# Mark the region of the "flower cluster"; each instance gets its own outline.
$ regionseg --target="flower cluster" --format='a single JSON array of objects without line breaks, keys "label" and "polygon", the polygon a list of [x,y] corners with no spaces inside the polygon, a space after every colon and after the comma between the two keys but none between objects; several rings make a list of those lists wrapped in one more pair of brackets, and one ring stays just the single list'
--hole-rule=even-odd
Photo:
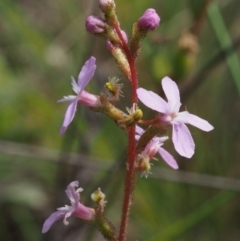
[{"label": "flower cluster", "polygon": [[[92,15],[87,18],[85,25],[88,32],[105,38],[107,43],[107,48],[112,54],[126,78],[131,81],[132,89],[132,96],[131,107],[124,111],[118,108],[116,104],[123,95],[123,84],[119,82],[119,78],[113,76],[104,84],[105,90],[97,95],[88,92],[84,89],[93,77],[96,69],[96,58],[92,56],[85,62],[78,76],[77,83],[73,77],[71,83],[75,95],[64,96],[59,102],[71,102],[67,108],[62,126],[59,134],[63,134],[73,120],[76,113],[77,107],[80,104],[87,106],[93,111],[101,112],[112,119],[115,123],[127,133],[128,139],[127,167],[126,173],[123,212],[119,238],[116,238],[115,229],[111,223],[103,215],[105,202],[105,195],[99,187],[92,195],[92,200],[98,205],[94,208],[90,208],[83,205],[80,201],[80,193],[84,190],[78,187],[78,181],[71,182],[67,188],[66,193],[72,205],[60,208],[55,212],[45,221],[42,231],[44,233],[50,229],[53,223],[64,217],[64,225],[68,224],[67,218],[73,215],[81,219],[86,220],[97,228],[107,240],[121,241],[126,240],[126,225],[132,199],[132,195],[135,184],[135,174],[141,172],[147,177],[150,172],[152,164],[151,161],[156,159],[154,155],[158,154],[172,169],[179,169],[176,159],[168,151],[163,148],[164,143],[169,139],[166,134],[169,129],[172,129],[172,141],[176,151],[182,156],[187,158],[191,158],[195,151],[195,145],[190,132],[186,124],[192,125],[206,132],[213,130],[213,126],[203,119],[186,111],[180,111],[181,104],[179,89],[175,82],[168,77],[164,77],[161,82],[167,101],[155,93],[146,89],[139,87],[135,63],[135,59],[139,55],[142,41],[149,31],[155,30],[160,25],[160,18],[154,9],[147,9],[139,19],[133,24],[131,37],[128,37],[125,31],[121,29],[116,12],[116,5],[114,0],[99,0],[99,6],[105,17]],[[140,100],[143,104],[158,113],[155,118],[148,120],[143,120],[143,112],[136,103]]]},{"label": "flower cluster", "polygon": [[[159,114],[152,123],[157,124],[165,124],[169,127],[172,126],[172,141],[177,152],[184,157],[191,158],[195,150],[195,145],[193,139],[189,130],[185,124],[190,124],[204,131],[211,131],[214,127],[206,121],[195,115],[191,114],[187,111],[178,112],[181,106],[179,90],[175,82],[168,77],[164,77],[162,80],[162,86],[168,102],[153,92],[140,88],[137,89],[137,94],[140,101],[148,107],[158,112]],[[91,57],[85,64],[79,74],[78,81],[78,85],[72,77],[72,83],[73,91],[78,95],[74,96],[70,95],[63,98],[58,102],[70,101],[70,105],[68,106],[60,133],[63,134],[67,127],[73,119],[77,108],[77,104],[81,104],[93,107],[99,107],[101,104],[98,96],[91,94],[84,90],[85,87],[93,76],[96,66],[94,57]],[[148,155],[150,159],[158,152],[165,162],[174,169],[179,168],[173,157],[161,147],[168,137],[160,137],[154,136],[145,147],[144,151],[138,154]],[[141,135],[144,131],[139,126],[136,131],[137,132],[136,139],[139,139]],[[153,153],[152,149],[157,150],[153,156]],[[136,105],[135,104],[135,113],[137,113]]]}]

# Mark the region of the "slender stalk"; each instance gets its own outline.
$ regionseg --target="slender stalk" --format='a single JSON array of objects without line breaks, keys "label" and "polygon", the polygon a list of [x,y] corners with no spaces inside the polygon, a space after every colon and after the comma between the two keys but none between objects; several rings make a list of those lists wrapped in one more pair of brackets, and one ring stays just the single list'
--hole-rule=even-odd
[{"label": "slender stalk", "polygon": [[[133,191],[134,187],[134,162],[136,153],[135,138],[135,125],[128,129],[128,141],[127,164],[127,170],[125,179],[124,200],[123,199],[122,215],[119,236],[119,241],[123,241],[126,240],[126,232],[130,207],[132,200]],[[114,27],[118,35],[122,42],[123,51],[124,51],[128,60],[130,68],[131,73],[132,95],[132,105],[137,102],[137,94],[136,92],[138,84],[137,75],[135,64],[135,61],[131,54],[126,42],[125,42],[120,29],[117,23]]]},{"label": "slender stalk", "polygon": [[135,128],[131,127],[128,132],[128,141],[127,166],[128,166],[126,175],[125,180],[124,201],[123,199],[122,215],[120,228],[119,237],[119,241],[124,241],[126,238],[126,232],[128,219],[132,198],[133,188],[134,168],[133,170],[134,165],[135,153],[135,143],[133,138],[135,134]]}]

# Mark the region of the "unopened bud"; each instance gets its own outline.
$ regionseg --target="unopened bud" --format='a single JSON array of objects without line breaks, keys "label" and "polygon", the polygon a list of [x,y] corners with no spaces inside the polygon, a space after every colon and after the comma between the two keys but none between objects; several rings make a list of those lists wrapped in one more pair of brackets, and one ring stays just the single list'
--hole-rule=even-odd
[{"label": "unopened bud", "polygon": [[114,0],[99,0],[99,6],[103,13],[108,13],[108,12],[113,10],[113,8],[114,10],[116,6]]},{"label": "unopened bud", "polygon": [[146,37],[146,35],[149,30],[153,30],[157,28],[158,27],[160,22],[160,18],[154,9],[147,9],[144,13],[138,20],[138,21],[133,24],[132,31],[132,35],[129,46],[130,46],[130,50],[133,56],[133,57],[137,57],[139,54],[142,40]]},{"label": "unopened bud", "polygon": [[115,47],[114,46],[111,42],[112,41],[108,40],[106,41],[106,45],[108,49],[108,50],[113,51]]},{"label": "unopened bud", "polygon": [[126,44],[127,42],[128,44],[128,37],[125,31],[121,30],[121,33],[123,38]]},{"label": "unopened bud", "polygon": [[[122,48],[123,44],[121,39],[120,38],[113,29],[108,27],[107,30],[106,39],[107,37],[107,48],[111,51],[115,48]],[[128,37],[125,31],[121,30],[122,37],[124,42],[127,44],[128,42]]]},{"label": "unopened bud", "polygon": [[154,9],[150,8],[151,9],[147,9],[139,19],[137,23],[138,23],[139,31],[147,31],[156,29],[159,25],[160,21],[160,17],[159,16]]},{"label": "unopened bud", "polygon": [[116,60],[119,65],[121,71],[130,79],[131,79],[131,75],[129,63],[126,57],[126,56],[123,51],[119,48],[114,48],[111,50],[112,54]]},{"label": "unopened bud", "polygon": [[94,16],[93,15],[89,16],[86,20],[85,27],[86,25],[86,30],[91,33],[95,34],[99,34],[107,32],[106,31],[106,24],[103,19],[98,16]]}]

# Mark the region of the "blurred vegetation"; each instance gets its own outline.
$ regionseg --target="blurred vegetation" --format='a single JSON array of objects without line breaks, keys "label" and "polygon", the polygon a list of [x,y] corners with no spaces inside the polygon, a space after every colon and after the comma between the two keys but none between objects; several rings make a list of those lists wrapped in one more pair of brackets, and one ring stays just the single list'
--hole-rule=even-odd
[{"label": "blurred vegetation", "polygon": [[[109,218],[118,227],[120,218],[126,151],[126,135],[109,119],[84,107],[79,107],[74,121],[63,136],[58,136],[66,105],[56,103],[64,95],[71,94],[70,76],[76,77],[82,65],[91,54],[97,57],[97,72],[87,89],[97,94],[101,91],[108,76],[119,75],[125,85],[125,95],[127,100],[120,104],[121,108],[129,107],[127,91],[130,85],[119,71],[106,46],[105,41],[86,33],[84,25],[86,17],[90,14],[100,14],[97,5],[97,1],[60,0],[56,1],[12,0],[0,0],[0,7],[0,163],[0,239],[5,241],[104,240],[99,234],[81,221],[71,217],[69,226],[64,226],[60,220],[47,234],[41,235],[43,221],[58,207],[68,204],[64,191],[70,181],[79,180],[80,184],[85,190],[82,195],[82,201],[91,207],[90,194],[99,187],[106,193],[108,202],[106,211]],[[196,153],[190,161],[176,154],[170,141],[165,147],[175,155],[180,167],[180,171],[171,171],[161,160],[153,166],[152,174],[147,179],[139,178],[129,223],[129,240],[160,241],[214,241],[237,241],[240,237],[240,208],[239,203],[240,177],[240,66],[239,61],[240,47],[240,0],[158,1],[116,0],[117,8],[122,28],[130,33],[132,24],[149,7],[155,8],[161,17],[161,24],[157,31],[149,34],[142,44],[142,50],[137,62],[139,81],[142,86],[162,94],[160,79],[166,75],[172,77],[180,86],[183,105],[191,112],[209,121],[216,128],[208,134],[190,126],[196,145]],[[141,105],[146,118],[152,114]]]}]

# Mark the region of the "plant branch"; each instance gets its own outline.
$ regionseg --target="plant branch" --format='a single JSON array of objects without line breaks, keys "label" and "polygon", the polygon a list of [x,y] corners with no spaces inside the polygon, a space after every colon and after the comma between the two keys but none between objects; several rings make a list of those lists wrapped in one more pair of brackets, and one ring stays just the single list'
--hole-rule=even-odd
[{"label": "plant branch", "polygon": [[[123,202],[122,213],[121,223],[120,226],[119,241],[123,241],[126,240],[126,232],[129,213],[132,200],[133,191],[134,187],[134,163],[136,152],[135,153],[136,148],[135,143],[135,125],[128,129],[128,141],[127,164],[127,170],[125,180],[124,198]],[[137,102],[137,94],[136,92],[138,84],[137,75],[135,64],[135,60],[131,54],[126,42],[125,42],[121,32],[121,30],[118,25],[114,26],[116,32],[121,40],[122,44],[122,48],[126,55],[130,68],[131,73],[132,95],[132,105]]]}]

